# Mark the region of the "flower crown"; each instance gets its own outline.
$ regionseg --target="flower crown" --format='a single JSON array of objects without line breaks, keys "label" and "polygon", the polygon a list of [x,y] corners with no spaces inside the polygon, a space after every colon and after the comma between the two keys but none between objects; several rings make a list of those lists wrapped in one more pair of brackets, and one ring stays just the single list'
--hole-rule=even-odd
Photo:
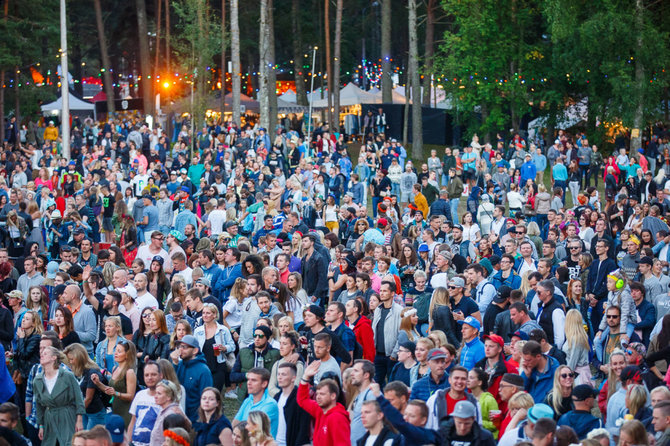
[{"label": "flower crown", "polygon": [[172,431],[168,430],[164,430],[164,436],[170,438],[179,444],[185,446],[190,446],[189,442],[185,439],[176,433]]}]

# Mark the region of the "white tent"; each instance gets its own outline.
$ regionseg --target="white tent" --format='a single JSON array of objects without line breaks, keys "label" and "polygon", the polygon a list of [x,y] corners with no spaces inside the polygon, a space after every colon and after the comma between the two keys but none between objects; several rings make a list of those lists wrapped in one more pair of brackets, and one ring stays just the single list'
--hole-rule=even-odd
[{"label": "white tent", "polygon": [[[95,108],[94,104],[84,101],[74,96],[70,91],[69,96],[69,108],[71,112],[81,112],[93,112],[94,114]],[[42,105],[40,110],[44,113],[55,115],[60,114],[62,107],[62,97],[59,97],[57,100],[51,103]]]},{"label": "white tent", "polygon": [[[340,90],[340,106],[351,106],[361,104],[375,103],[375,96],[359,88],[354,83],[350,83]],[[328,106],[328,100],[326,95],[322,100],[318,95],[312,105],[316,108],[323,108]],[[320,95],[319,91],[314,93]],[[325,91],[324,95],[328,93]]]},{"label": "white tent", "polygon": [[288,103],[294,103],[294,105],[297,101],[297,96],[295,92],[291,90],[288,90],[287,92],[282,95],[278,97],[278,101],[281,100]]}]

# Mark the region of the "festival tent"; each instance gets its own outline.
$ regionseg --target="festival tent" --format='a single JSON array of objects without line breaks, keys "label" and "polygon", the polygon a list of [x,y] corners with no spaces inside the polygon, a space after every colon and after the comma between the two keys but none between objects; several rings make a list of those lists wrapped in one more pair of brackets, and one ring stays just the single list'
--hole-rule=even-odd
[{"label": "festival tent", "polygon": [[[375,103],[375,96],[359,88],[354,83],[350,83],[340,90],[340,106],[344,107],[362,104]],[[312,104],[314,108],[324,108],[328,106],[328,100],[326,95],[323,99],[314,100]]]},{"label": "festival tent", "polygon": [[[69,108],[72,115],[87,117],[91,115],[95,115],[95,108],[94,104],[88,102],[78,98],[69,91]],[[55,101],[41,106],[42,113],[52,115],[59,115],[62,110],[62,96]]]},{"label": "festival tent", "polygon": [[278,101],[281,100],[287,103],[297,103],[297,97],[296,93],[292,90],[288,90],[287,92],[282,95],[278,96]]}]

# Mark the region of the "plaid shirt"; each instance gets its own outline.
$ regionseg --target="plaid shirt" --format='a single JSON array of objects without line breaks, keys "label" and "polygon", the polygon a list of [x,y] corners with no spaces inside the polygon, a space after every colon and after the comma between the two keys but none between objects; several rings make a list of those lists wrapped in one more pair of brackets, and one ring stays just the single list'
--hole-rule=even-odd
[{"label": "plaid shirt", "polygon": [[[26,402],[31,401],[31,410],[30,414],[26,414],[26,419],[34,428],[39,428],[36,417],[36,406],[33,393],[33,383],[35,376],[43,371],[42,365],[38,363],[33,365],[29,374],[26,384],[25,400]],[[70,370],[65,364],[61,364],[59,369],[70,371]]]}]

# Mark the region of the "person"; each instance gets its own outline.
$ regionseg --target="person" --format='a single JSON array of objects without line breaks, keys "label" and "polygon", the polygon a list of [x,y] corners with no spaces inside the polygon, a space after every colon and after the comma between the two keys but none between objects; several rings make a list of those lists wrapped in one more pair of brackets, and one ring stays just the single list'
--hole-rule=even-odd
[{"label": "person", "polygon": [[277,435],[279,420],[279,408],[277,403],[269,394],[267,390],[270,377],[270,373],[266,368],[256,367],[251,369],[246,373],[247,377],[246,388],[248,392],[248,396],[243,401],[233,421],[233,427],[244,421],[248,421],[249,414],[253,411],[261,411],[267,414],[269,418],[273,437]]},{"label": "person", "polygon": [[374,377],[375,372],[375,368],[373,363],[367,360],[362,359],[355,361],[350,375],[351,385],[356,389],[357,395],[353,400],[350,406],[351,428],[351,445],[356,443],[365,435],[364,426],[362,422],[362,408],[366,401],[375,400],[375,396],[371,392],[369,387]]},{"label": "person", "polygon": [[[444,422],[444,419],[450,417],[455,407],[456,403],[462,400],[466,400],[477,406],[476,398],[472,394],[467,392],[467,388],[468,370],[461,366],[455,366],[451,371],[448,378],[449,383],[449,387],[437,391],[433,393],[426,403],[428,407],[429,415],[426,427],[433,429],[437,429],[439,425]],[[481,423],[481,415],[477,414],[477,423]]]},{"label": "person", "polygon": [[137,376],[135,371],[137,362],[137,352],[134,344],[130,341],[125,341],[116,345],[114,356],[114,360],[116,365],[112,371],[107,371],[105,374],[108,381],[108,386],[96,375],[91,375],[91,380],[100,390],[106,394],[115,397],[112,401],[112,412],[123,417],[126,424],[130,423],[130,417],[129,409],[137,389]]},{"label": "person", "polygon": [[412,386],[412,397],[417,400],[426,401],[438,390],[447,388],[449,384],[448,379],[448,374],[446,373],[447,359],[447,355],[442,349],[434,348],[427,353],[427,360],[429,368],[427,374],[415,382]]},{"label": "person", "polygon": [[591,380],[591,372],[589,362],[589,357],[590,349],[587,332],[583,329],[585,323],[579,310],[572,309],[567,312],[565,323],[566,341],[563,345],[562,349],[566,354],[566,363],[571,370],[574,370],[577,375],[575,384],[588,384]]},{"label": "person", "polygon": [[0,404],[0,437],[10,442],[9,444],[17,446],[27,446],[31,445],[29,440],[15,431],[19,421],[19,408],[14,403],[8,402]]},{"label": "person", "polygon": [[173,427],[162,432],[165,437],[164,446],[180,446],[189,445],[189,441],[191,437],[190,433],[186,429],[178,427]]},{"label": "person", "polygon": [[277,402],[279,415],[277,435],[275,436],[278,446],[301,446],[310,443],[310,431],[311,419],[308,413],[297,404],[297,387],[295,383],[298,369],[295,364],[288,362],[284,362],[278,365],[276,376],[277,384],[281,391],[273,396]]},{"label": "person", "polygon": [[619,445],[627,445],[648,446],[650,445],[648,435],[642,422],[634,419],[625,421],[622,423],[619,433]]},{"label": "person", "polygon": [[499,405],[500,413],[499,417],[493,417],[495,421],[500,420],[499,431],[499,437],[501,439],[516,412],[521,407],[512,407],[512,401],[516,400],[518,395],[527,396],[531,403],[530,406],[534,405],[532,399],[524,390],[524,381],[518,374],[506,373],[502,378],[499,388]]},{"label": "person", "polygon": [[297,393],[298,405],[302,408],[313,418],[314,428],[312,442],[319,445],[330,446],[350,443],[351,427],[349,414],[343,405],[337,401],[340,393],[339,385],[332,379],[322,380],[316,387],[314,399],[310,399],[309,392],[310,382],[319,369],[319,361],[314,361],[306,368]]},{"label": "person", "polygon": [[550,280],[543,280],[537,284],[535,291],[537,297],[541,302],[538,308],[537,322],[544,331],[553,345],[559,349],[561,348],[565,340],[565,313],[562,306],[555,300],[555,288],[554,283]]},{"label": "person", "polygon": [[653,415],[652,424],[657,434],[656,443],[657,446],[668,446],[670,443],[670,401],[662,401],[653,406]]},{"label": "person", "polygon": [[523,358],[523,364],[520,368],[520,374],[524,380],[524,389],[533,397],[534,401],[544,401],[551,388],[555,373],[559,365],[557,359],[543,354],[540,344],[534,341],[527,341],[524,345],[522,350]]},{"label": "person", "polygon": [[200,395],[205,388],[212,386],[213,382],[211,372],[207,366],[204,356],[200,351],[200,345],[197,339],[192,335],[185,335],[178,344],[178,351],[172,354],[171,358],[176,367],[176,372],[180,383],[184,385],[186,396],[186,408],[185,413],[192,422],[197,421]]},{"label": "person", "polygon": [[576,386],[572,390],[572,403],[575,408],[560,416],[557,422],[557,426],[570,426],[576,433],[580,440],[586,438],[587,434],[593,430],[602,427],[602,422],[600,418],[593,416],[591,412],[595,403],[595,399],[597,395],[597,391],[587,384],[581,384]]},{"label": "person", "polygon": [[565,413],[571,410],[573,406],[571,396],[575,383],[575,374],[568,366],[560,365],[556,370],[554,375],[552,388],[545,398],[544,402],[554,410],[554,418],[557,420]]},{"label": "person", "polygon": [[202,316],[203,325],[196,328],[193,334],[199,343],[200,350],[204,355],[212,375],[213,382],[215,388],[222,388],[225,384],[225,377],[226,371],[224,365],[230,355],[234,356],[235,344],[228,328],[217,322],[219,311],[214,304],[208,303],[203,305]]},{"label": "person", "polygon": [[93,343],[97,339],[98,331],[96,323],[96,318],[94,313],[90,306],[83,304],[81,297],[82,292],[78,285],[67,285],[62,297],[63,302],[71,312],[73,316],[74,327],[81,344],[85,346],[90,356],[94,354]]},{"label": "person", "polygon": [[410,386],[411,376],[411,370],[417,363],[414,355],[415,355],[416,344],[410,340],[399,344],[397,352],[397,357],[398,361],[393,368],[388,378],[389,382],[398,381],[403,382],[406,386]]},{"label": "person", "polygon": [[261,411],[251,411],[246,426],[249,437],[253,445],[258,446],[276,446],[273,436],[270,432],[270,421],[268,415]]},{"label": "person", "polygon": [[541,403],[534,405],[527,410],[526,419],[520,423],[517,427],[507,430],[498,443],[498,446],[513,446],[522,441],[529,442],[533,444],[532,440],[536,424],[542,419],[550,419],[553,423],[553,412],[551,408],[545,404]]},{"label": "person", "polygon": [[85,429],[90,429],[97,425],[104,425],[105,421],[106,409],[105,404],[108,399],[97,387],[91,377],[96,374],[99,379],[103,377],[97,364],[91,360],[82,344],[73,344],[65,348],[64,352],[74,375],[80,383],[79,384],[84,400],[84,404],[86,412],[83,418],[83,425]]},{"label": "person", "polygon": [[481,413],[481,426],[492,433],[496,440],[498,437],[498,429],[493,421],[498,413],[498,403],[491,393],[487,392],[488,376],[483,369],[476,367],[468,372],[467,386],[469,391],[477,399],[479,413]]},{"label": "person", "polygon": [[138,392],[134,397],[129,410],[131,417],[130,421],[127,426],[125,440],[129,443],[139,446],[149,446],[151,432],[159,413],[160,408],[155,401],[155,391],[157,385],[163,378],[159,365],[155,361],[150,361],[145,364],[144,371],[144,381],[146,388]]},{"label": "person", "polygon": [[393,298],[394,294],[395,286],[388,282],[383,282],[380,286],[380,305],[374,310],[373,327],[376,353],[374,362],[376,371],[374,380],[381,384],[385,384],[387,375],[391,372],[392,367],[391,356],[397,341],[400,325],[402,308],[399,304],[395,303]]},{"label": "person", "polygon": [[239,401],[243,402],[247,396],[246,380],[248,382],[248,375],[249,371],[255,368],[260,364],[269,372],[271,371],[273,366],[280,358],[280,351],[272,347],[270,343],[270,339],[273,334],[271,329],[264,325],[258,325],[254,331],[254,339],[253,344],[240,349],[230,375],[230,380],[234,383],[241,383],[237,389],[237,396]]},{"label": "person", "polygon": [[328,295],[328,283],[327,279],[328,267],[328,260],[318,251],[314,248],[317,241],[316,236],[310,233],[305,236],[302,240],[302,251],[304,255],[301,264],[302,267],[303,287],[313,302],[325,302]]},{"label": "person", "polygon": [[484,342],[484,347],[485,357],[475,363],[475,367],[485,370],[487,374],[487,389],[499,403],[501,403],[500,390],[501,383],[505,374],[518,373],[513,365],[506,361],[503,350],[504,348],[504,341],[502,337],[496,334],[492,334],[483,336]]},{"label": "person", "polygon": [[76,379],[72,373],[61,368],[60,364],[64,362],[65,355],[53,347],[45,347],[40,353],[40,361],[43,371],[37,374],[33,382],[34,402],[36,409],[36,417],[39,428],[38,436],[44,446],[53,446],[57,444],[68,445],[74,433],[83,429],[83,416],[85,412],[83,397]]},{"label": "person", "polygon": [[477,362],[486,357],[484,345],[479,338],[479,332],[481,328],[480,322],[472,316],[469,316],[464,319],[457,322],[461,325],[462,341],[462,346],[460,355],[459,364],[469,370],[473,368]]},{"label": "person", "polygon": [[178,403],[179,394],[180,390],[175,384],[168,380],[164,379],[156,384],[154,399],[156,404],[160,409],[150,436],[150,446],[162,446],[165,440],[163,424],[166,417],[172,414],[184,415]]},{"label": "person", "polygon": [[364,446],[370,444],[378,444],[386,446],[397,444],[396,440],[398,437],[384,421],[384,415],[378,402],[374,399],[363,403],[361,410],[361,425],[365,430],[365,434],[355,444],[359,446]]},{"label": "person", "polygon": [[212,444],[217,444],[228,445],[233,443],[232,427],[230,422],[223,413],[222,397],[220,391],[212,386],[204,390],[200,399],[199,417],[198,422],[194,423],[194,428],[196,435],[194,446],[204,446]]},{"label": "person", "polygon": [[458,401],[455,405],[450,418],[440,425],[439,432],[443,440],[442,444],[454,445],[461,444],[473,444],[485,446],[495,446],[496,443],[492,434],[477,423],[477,406],[470,401]]}]

